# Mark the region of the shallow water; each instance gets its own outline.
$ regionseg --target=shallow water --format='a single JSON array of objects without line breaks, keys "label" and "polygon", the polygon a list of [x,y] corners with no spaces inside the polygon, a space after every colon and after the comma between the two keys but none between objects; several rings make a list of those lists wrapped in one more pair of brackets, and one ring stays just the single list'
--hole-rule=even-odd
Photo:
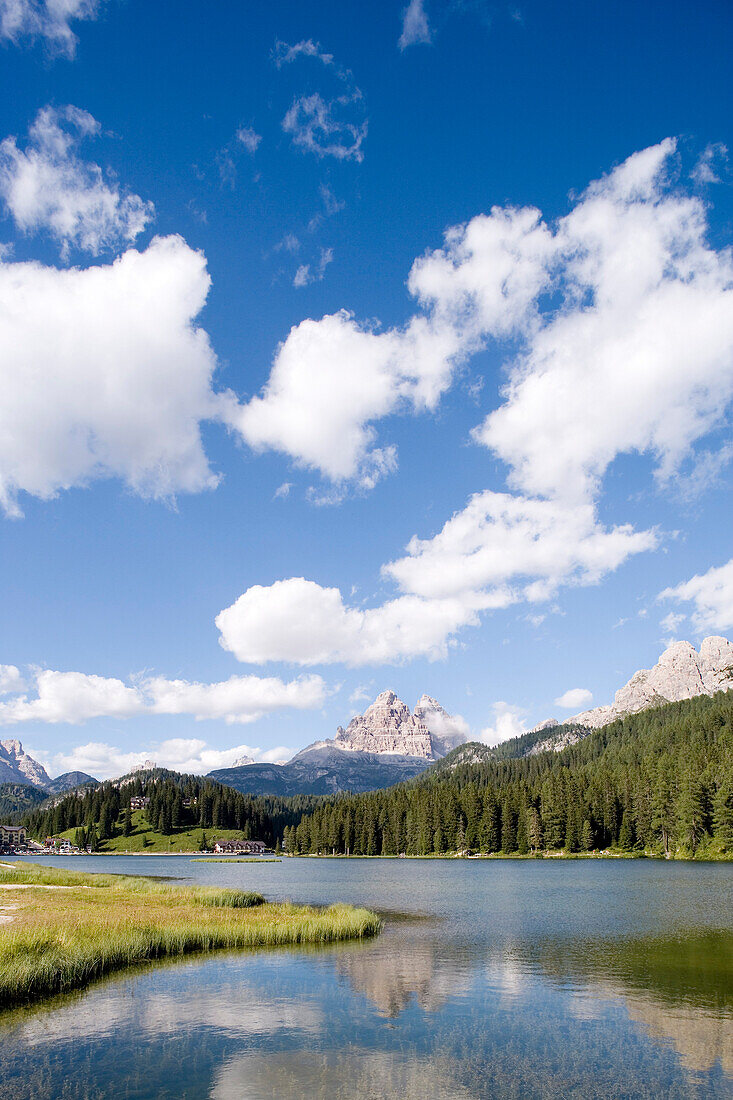
[{"label": "shallow water", "polygon": [[117,857],[47,859],[75,869],[173,876],[187,881],[260,890],[270,898],[322,904],[343,900],[376,908],[386,915],[385,933],[374,941],[323,948],[222,954],[143,968],[103,981],[84,993],[0,1017],[0,1095],[5,1100],[60,1098],[214,1098],[218,1100],[293,1100],[297,1098],[435,1100],[482,1098],[713,1098],[733,1096],[733,991],[731,984],[733,865],[636,861],[285,860],[274,865],[198,863],[184,857]]}]

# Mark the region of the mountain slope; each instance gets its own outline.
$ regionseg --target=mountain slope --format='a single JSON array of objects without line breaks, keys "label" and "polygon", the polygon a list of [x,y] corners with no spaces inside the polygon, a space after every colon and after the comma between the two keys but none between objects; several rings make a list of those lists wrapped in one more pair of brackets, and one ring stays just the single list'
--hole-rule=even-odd
[{"label": "mountain slope", "polygon": [[11,783],[26,784],[37,787],[47,788],[51,781],[43,766],[25,753],[21,741],[13,739],[0,741],[0,783]]},{"label": "mountain slope", "polygon": [[711,636],[703,640],[699,652],[687,641],[675,642],[664,651],[653,669],[639,669],[624,686],[617,691],[613,704],[594,708],[575,715],[569,722],[582,726],[598,728],[627,715],[654,707],[703,695],[711,695],[733,687],[733,643],[723,637]]},{"label": "mountain slope", "polygon": [[94,787],[99,786],[99,781],[90,775],[81,771],[71,771],[63,774],[50,781],[47,787],[48,792],[53,795],[57,795],[69,791],[84,787]]},{"label": "mountain slope", "polygon": [[47,799],[46,792],[27,783],[1,783],[0,788],[0,822],[7,823],[13,823],[21,817],[37,807]]},{"label": "mountain slope", "polygon": [[499,761],[487,747],[469,743],[430,768],[412,783],[364,795],[339,796],[315,808],[286,837],[288,851],[317,852],[327,835],[329,847],[355,854],[424,854],[471,850],[509,854],[543,850],[571,852],[603,848],[700,858],[733,858],[733,693],[729,692],[671,703],[617,720],[558,753],[545,752]]},{"label": "mountain slope", "polygon": [[299,795],[324,795],[345,791],[364,792],[384,788],[414,777],[424,771],[431,761],[423,757],[372,753],[338,748],[332,743],[317,744],[304,750],[285,765],[257,764],[211,772],[209,778],[247,794],[288,796]]},{"label": "mountain slope", "polygon": [[209,777],[244,793],[263,795],[330,794],[342,791],[364,792],[384,788],[414,777],[466,738],[465,727],[461,720],[451,717],[437,701],[426,695],[421,696],[414,712],[390,690],[380,693],[363,714],[353,717],[346,728],[339,727],[335,739],[314,742],[299,752],[286,764],[250,764],[211,772]]}]

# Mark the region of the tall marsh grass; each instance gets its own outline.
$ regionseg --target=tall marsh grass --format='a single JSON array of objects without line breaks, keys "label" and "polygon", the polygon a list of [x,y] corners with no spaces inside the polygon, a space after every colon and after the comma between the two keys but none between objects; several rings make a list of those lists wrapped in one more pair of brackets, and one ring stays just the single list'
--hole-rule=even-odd
[{"label": "tall marsh grass", "polygon": [[376,935],[382,923],[375,913],[341,904],[322,909],[286,904],[270,905],[258,894],[212,887],[184,887],[131,876],[95,875],[18,863],[13,871],[0,867],[0,884],[28,885],[36,889],[1,890],[0,904],[16,906],[11,924],[0,925],[0,1006],[6,1007],[83,987],[100,976],[149,960],[217,950],[331,942]]}]

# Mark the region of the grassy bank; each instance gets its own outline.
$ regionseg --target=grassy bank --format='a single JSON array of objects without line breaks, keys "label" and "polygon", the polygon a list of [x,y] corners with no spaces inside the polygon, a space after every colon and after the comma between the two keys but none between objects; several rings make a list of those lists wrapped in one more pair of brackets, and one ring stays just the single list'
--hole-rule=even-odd
[{"label": "grassy bank", "polygon": [[[131,813],[131,833],[126,837],[123,832],[123,814],[116,824],[116,835],[99,843],[98,851],[108,854],[118,853],[171,854],[193,853],[201,850],[202,840],[206,840],[208,846],[213,845],[215,839],[242,840],[242,831],[233,829],[213,828],[204,829],[197,827],[175,829],[171,834],[162,834],[153,827],[141,809]],[[57,834],[73,843],[77,829],[71,828]]]},{"label": "grassy bank", "polygon": [[375,935],[382,927],[378,916],[366,910],[338,904],[323,910],[286,904],[268,904],[260,894],[213,887],[185,887],[137,877],[88,874],[24,863],[0,866],[0,915],[8,921],[0,925],[0,1006],[6,1007],[83,987],[100,976],[144,961],[202,951],[328,942]]}]

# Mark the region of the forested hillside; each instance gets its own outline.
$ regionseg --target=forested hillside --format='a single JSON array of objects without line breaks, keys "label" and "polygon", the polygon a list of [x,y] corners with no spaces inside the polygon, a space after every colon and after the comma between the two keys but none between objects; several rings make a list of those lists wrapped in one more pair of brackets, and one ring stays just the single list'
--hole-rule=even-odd
[{"label": "forested hillside", "polygon": [[0,787],[0,821],[7,823],[15,822],[39,804],[47,800],[48,796],[47,792],[27,784],[11,783],[2,783]]},{"label": "forested hillside", "polygon": [[[526,853],[545,850],[577,852],[608,848],[679,856],[733,854],[733,693],[721,693],[649,710],[608,725],[560,753],[546,752],[518,759],[494,759],[451,767],[451,756],[417,780],[388,790],[328,800],[285,831],[284,846],[293,853],[348,852],[355,854],[425,854],[469,850],[488,853]],[[457,761],[467,749],[455,750]]]},{"label": "forested hillside", "polygon": [[[95,789],[74,793],[57,801],[55,805],[28,814],[25,820],[31,835],[38,838],[72,832],[70,837],[81,847],[104,848],[117,838],[142,832],[169,837],[195,829],[210,830],[209,839],[213,840],[219,831],[235,830],[245,838],[256,838],[273,847],[286,827],[297,824],[305,811],[312,809],[318,800],[307,796],[286,799],[248,796],[209,780],[165,771],[158,771],[122,783],[118,780],[105,783]],[[147,796],[151,801],[142,811],[131,812],[130,799],[137,796]]]}]

